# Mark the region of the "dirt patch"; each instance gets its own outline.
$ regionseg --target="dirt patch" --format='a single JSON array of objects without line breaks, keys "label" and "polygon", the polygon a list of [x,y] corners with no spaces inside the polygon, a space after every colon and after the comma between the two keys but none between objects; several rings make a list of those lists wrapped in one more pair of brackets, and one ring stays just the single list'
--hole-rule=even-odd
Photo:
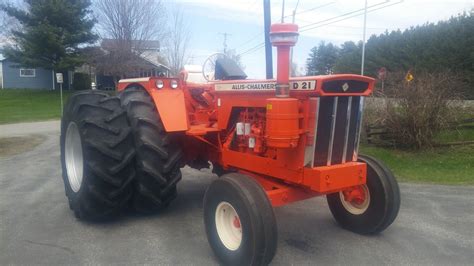
[{"label": "dirt patch", "polygon": [[31,136],[8,137],[4,138],[0,138],[0,158],[7,157],[23,153],[32,150],[39,145],[45,141],[46,137],[41,135],[29,135]]}]

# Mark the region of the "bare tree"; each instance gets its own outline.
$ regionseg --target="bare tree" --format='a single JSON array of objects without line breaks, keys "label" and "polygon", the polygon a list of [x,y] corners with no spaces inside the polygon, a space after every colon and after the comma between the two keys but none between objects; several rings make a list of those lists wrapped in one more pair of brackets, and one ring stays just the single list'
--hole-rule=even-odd
[{"label": "bare tree", "polygon": [[190,37],[189,24],[185,21],[181,7],[175,6],[170,14],[168,38],[167,39],[167,50],[166,54],[171,73],[174,75],[177,75],[181,69],[187,62],[189,58],[188,49],[188,45],[191,35]]},{"label": "bare tree", "polygon": [[98,31],[102,39],[102,43],[105,53],[95,58],[97,70],[115,77],[122,77],[127,73],[135,71],[139,68],[141,63],[140,56],[148,47],[152,40],[158,40],[163,37],[166,31],[166,13],[163,5],[160,0],[95,0],[95,11],[98,21]]}]

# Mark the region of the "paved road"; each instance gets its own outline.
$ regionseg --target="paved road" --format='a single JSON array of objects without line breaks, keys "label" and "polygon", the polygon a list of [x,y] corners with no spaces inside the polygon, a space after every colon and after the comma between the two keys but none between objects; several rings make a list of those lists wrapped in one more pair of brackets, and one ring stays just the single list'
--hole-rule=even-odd
[{"label": "paved road", "polygon": [[[208,245],[204,230],[202,214],[202,200],[206,187],[216,177],[208,172],[183,168],[184,179],[179,185],[179,197],[162,215],[150,216],[125,215],[116,221],[107,223],[87,223],[76,220],[68,207],[60,175],[58,140],[57,129],[48,132],[46,141],[31,151],[8,158],[0,159],[0,265],[13,264],[180,264],[213,265],[217,263]],[[402,204],[399,216],[393,225],[380,235],[371,237],[361,236],[340,229],[333,220],[323,198],[312,199],[276,209],[279,237],[278,250],[272,265],[329,264],[362,265],[399,264],[435,264],[439,265],[470,264],[474,263],[474,187],[463,187],[401,184]]]},{"label": "paved road", "polygon": [[57,133],[60,129],[60,120],[52,120],[50,121],[34,122],[28,123],[24,123],[10,124],[0,125],[0,137],[24,136],[31,134],[46,134]]}]

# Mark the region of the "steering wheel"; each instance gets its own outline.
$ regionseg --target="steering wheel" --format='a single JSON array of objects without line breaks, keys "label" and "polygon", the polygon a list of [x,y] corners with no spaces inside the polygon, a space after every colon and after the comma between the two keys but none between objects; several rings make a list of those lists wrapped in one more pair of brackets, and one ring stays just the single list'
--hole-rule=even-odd
[{"label": "steering wheel", "polygon": [[228,57],[223,53],[215,53],[207,57],[207,58],[204,62],[202,68],[202,73],[204,77],[207,81],[211,81],[215,80],[215,72],[216,60],[221,58]]}]

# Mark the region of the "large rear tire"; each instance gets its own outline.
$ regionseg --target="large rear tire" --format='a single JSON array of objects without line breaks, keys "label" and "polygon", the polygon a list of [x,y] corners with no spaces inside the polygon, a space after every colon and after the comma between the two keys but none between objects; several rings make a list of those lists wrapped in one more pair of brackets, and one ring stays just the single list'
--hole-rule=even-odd
[{"label": "large rear tire", "polygon": [[360,155],[358,160],[367,164],[367,181],[365,185],[354,187],[344,191],[327,195],[327,201],[331,212],[336,221],[344,228],[351,231],[362,234],[376,234],[386,229],[395,219],[399,211],[400,205],[400,191],[396,179],[390,170],[380,161],[374,158],[368,156]]},{"label": "large rear tire", "polygon": [[60,139],[61,153],[62,175],[70,207],[79,219],[96,220],[107,218],[118,213],[131,197],[132,193],[131,183],[135,174],[133,163],[134,153],[131,133],[125,113],[121,108],[120,99],[100,92],[84,91],[71,96],[64,110],[64,115],[61,122],[61,134]]},{"label": "large rear tire", "polygon": [[131,87],[120,93],[122,104],[126,109],[129,121],[133,132],[136,154],[136,162],[137,176],[135,182],[135,191],[132,203],[135,210],[146,213],[152,213],[167,207],[172,200],[176,198],[177,194],[177,190],[176,186],[181,177],[180,167],[183,154],[179,146],[173,143],[172,137],[166,132],[154,103],[147,91],[139,87]]},{"label": "large rear tire", "polygon": [[272,206],[265,192],[259,184],[254,180],[244,175],[235,173],[225,175],[211,183],[204,196],[204,219],[206,231],[209,243],[215,254],[219,258],[223,265],[266,265],[270,263],[274,256],[277,248],[277,226]]}]

